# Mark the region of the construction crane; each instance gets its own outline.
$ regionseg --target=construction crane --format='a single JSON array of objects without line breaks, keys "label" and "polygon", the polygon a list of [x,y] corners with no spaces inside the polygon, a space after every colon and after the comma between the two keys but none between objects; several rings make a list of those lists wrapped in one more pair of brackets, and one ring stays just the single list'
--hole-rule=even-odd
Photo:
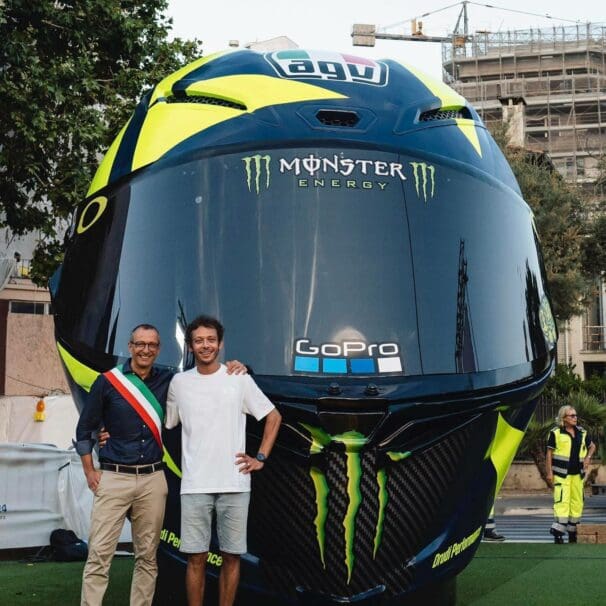
[{"label": "construction crane", "polygon": [[[574,23],[579,23],[579,21],[554,17],[548,14],[541,14],[507,8],[489,4],[485,4],[464,0],[464,1],[437,9],[407,20],[379,28],[375,25],[365,24],[354,24],[351,33],[354,46],[375,46],[376,39],[406,41],[452,43],[454,49],[464,47],[467,42],[471,42],[474,37],[469,31],[469,24],[467,6],[471,4],[476,6],[532,16],[545,18]],[[451,34],[447,36],[427,36],[423,31],[422,19],[457,6],[461,6],[455,26]],[[393,34],[385,31],[409,22],[411,26],[411,34]]]}]

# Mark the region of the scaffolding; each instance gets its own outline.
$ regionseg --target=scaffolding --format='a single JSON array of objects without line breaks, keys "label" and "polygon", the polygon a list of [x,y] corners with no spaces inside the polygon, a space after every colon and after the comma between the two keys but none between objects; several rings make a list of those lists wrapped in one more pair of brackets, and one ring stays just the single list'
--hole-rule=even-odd
[{"label": "scaffolding", "polygon": [[487,125],[503,121],[507,106],[515,105],[521,107],[523,143],[527,148],[549,153],[554,165],[566,179],[579,184],[594,182],[598,175],[598,164],[606,148],[606,30],[606,26],[587,23],[570,26],[499,32],[478,32],[462,40],[458,38],[442,45],[443,66],[446,81],[474,105]]},{"label": "scaffolding", "polygon": [[452,43],[442,43],[442,51],[443,65],[457,59],[466,57],[471,58],[493,54],[507,54],[534,53],[546,51],[560,52],[567,47],[580,47],[587,44],[603,50],[606,32],[606,25],[600,24],[585,23],[568,26],[555,26],[548,28],[532,28],[525,30],[512,30],[501,32],[478,31],[472,36],[467,36],[467,42],[463,36],[454,36]]}]

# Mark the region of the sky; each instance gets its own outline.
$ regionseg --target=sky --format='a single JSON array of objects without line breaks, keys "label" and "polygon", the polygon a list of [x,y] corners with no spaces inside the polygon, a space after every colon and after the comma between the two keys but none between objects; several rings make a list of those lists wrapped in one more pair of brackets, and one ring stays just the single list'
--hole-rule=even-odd
[{"label": "sky", "polygon": [[[280,36],[287,36],[302,48],[338,51],[373,58],[391,58],[407,63],[436,77],[441,77],[441,47],[440,43],[390,41],[378,40],[375,48],[353,47],[350,34],[353,23],[373,24],[389,33],[410,33],[410,19],[432,12],[421,18],[425,35],[441,36],[449,35],[454,29],[462,4],[446,0],[376,0],[372,1],[350,0],[306,0],[302,2],[290,2],[286,0],[222,0],[212,3],[195,0],[169,0],[168,15],[173,18],[173,35],[183,38],[203,40],[204,55],[229,48],[229,40],[238,40],[242,46],[248,42],[261,41]],[[577,0],[573,3],[560,0],[508,0],[490,5],[469,2],[467,8],[470,32],[485,30],[495,32],[516,29],[541,28],[574,24],[578,22],[606,23],[606,12],[600,2],[593,0]]]}]

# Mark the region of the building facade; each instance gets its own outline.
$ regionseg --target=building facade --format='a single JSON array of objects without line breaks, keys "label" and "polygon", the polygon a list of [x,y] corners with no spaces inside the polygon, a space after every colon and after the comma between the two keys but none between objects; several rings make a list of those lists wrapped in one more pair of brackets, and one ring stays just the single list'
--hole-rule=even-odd
[{"label": "building facade", "polygon": [[28,395],[43,396],[53,393],[70,393],[55,344],[53,319],[48,289],[34,285],[29,276],[29,265],[36,240],[35,233],[22,238],[13,237],[8,230],[0,230],[0,266],[5,269],[3,283],[0,293],[0,396],[15,396]]}]

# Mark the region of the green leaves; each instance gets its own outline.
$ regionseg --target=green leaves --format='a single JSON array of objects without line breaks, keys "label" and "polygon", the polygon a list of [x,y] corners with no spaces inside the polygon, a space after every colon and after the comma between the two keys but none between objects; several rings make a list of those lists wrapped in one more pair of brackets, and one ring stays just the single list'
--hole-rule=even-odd
[{"label": "green leaves", "polygon": [[583,266],[588,275],[597,276],[603,275],[606,271],[606,216],[602,215],[594,219],[588,228],[587,235],[582,244]]},{"label": "green leaves", "polygon": [[68,218],[75,205],[83,199],[101,157],[134,108],[142,91],[179,67],[201,55],[201,42],[195,41],[168,40],[171,21],[165,15],[167,0],[80,0],[73,2],[6,0],[0,10],[0,83],[3,106],[0,118],[0,225],[8,226],[16,235],[39,229],[42,241],[33,256],[32,273],[37,284],[44,284],[61,260],[60,244],[56,234],[57,225]]}]

